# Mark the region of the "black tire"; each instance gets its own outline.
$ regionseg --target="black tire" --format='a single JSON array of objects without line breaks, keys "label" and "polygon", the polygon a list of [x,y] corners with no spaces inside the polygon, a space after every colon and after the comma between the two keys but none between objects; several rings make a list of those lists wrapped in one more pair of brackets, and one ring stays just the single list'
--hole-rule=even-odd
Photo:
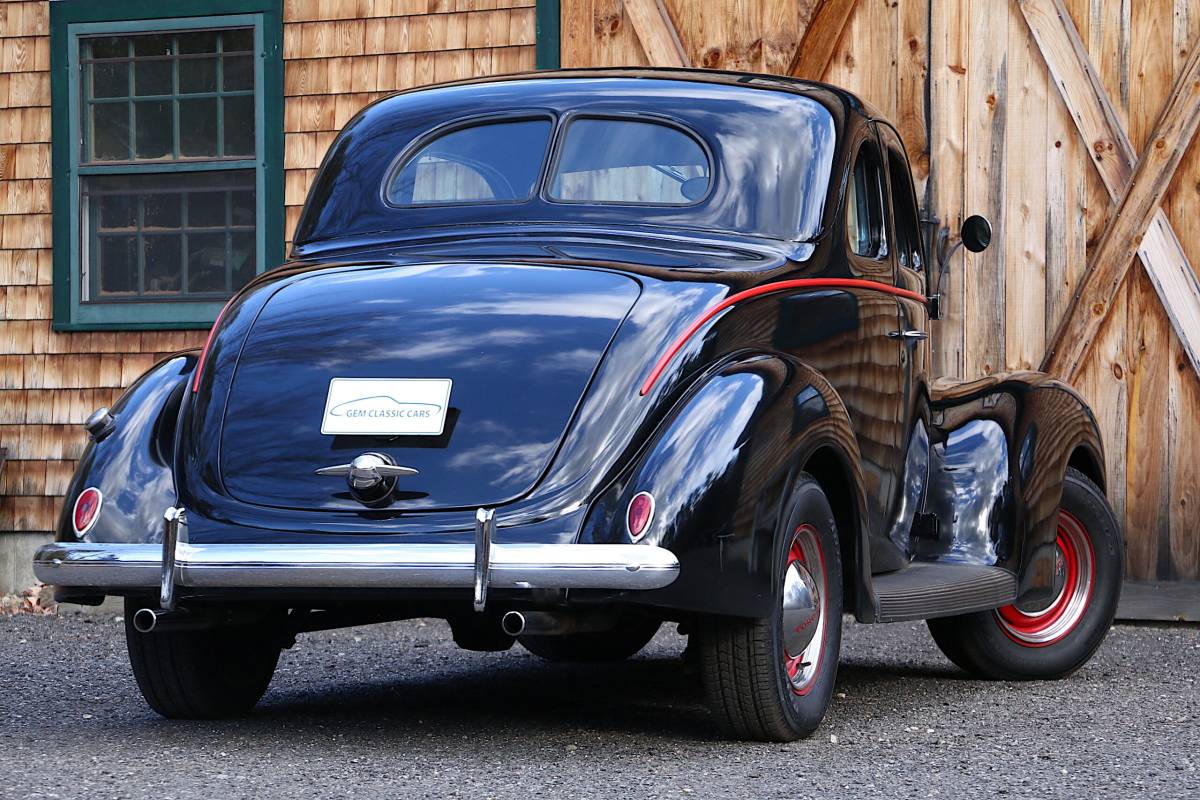
[{"label": "black tire", "polygon": [[[784,641],[782,596],[777,597],[779,611],[765,619],[714,618],[697,629],[701,646],[702,674],[711,711],[722,733],[732,738],[763,741],[791,741],[808,736],[819,727],[833,694],[840,649],[843,604],[841,558],[835,519],[823,491],[812,477],[802,473],[789,499],[783,527],[777,534],[777,567],[781,576],[790,568],[794,544],[802,534],[818,544],[824,578],[818,617],[810,618],[819,625],[809,648],[804,649],[799,657],[789,658]],[[811,658],[812,674],[797,685],[808,664],[795,665],[804,655]]]},{"label": "black tire", "polygon": [[[958,666],[979,677],[1000,680],[1056,679],[1072,674],[1092,657],[1111,627],[1120,595],[1124,562],[1124,549],[1120,526],[1100,489],[1078,470],[1067,469],[1061,502],[1058,565],[1066,564],[1063,593],[1044,610],[1024,609],[1050,622],[1026,621],[1012,607],[926,621],[930,631],[941,651]],[[1077,548],[1092,560],[1091,583],[1086,591],[1069,577],[1086,571],[1078,565]],[[1086,540],[1084,548],[1068,543],[1064,551],[1064,537],[1071,541]],[[1054,615],[1058,602],[1066,610]],[[1079,610],[1069,610],[1072,602],[1079,603]]]},{"label": "black tire", "polygon": [[652,640],[662,623],[659,619],[626,614],[611,630],[553,636],[522,636],[517,640],[527,650],[545,660],[553,662],[596,662],[624,660],[633,656]]},{"label": "black tire", "polygon": [[267,635],[257,626],[163,632],[139,633],[132,625],[134,613],[146,605],[128,598],[125,603],[125,627],[128,653],[136,682],[145,700],[159,714],[170,719],[215,719],[242,715],[250,711],[266,691],[275,670],[281,649],[277,638]]}]

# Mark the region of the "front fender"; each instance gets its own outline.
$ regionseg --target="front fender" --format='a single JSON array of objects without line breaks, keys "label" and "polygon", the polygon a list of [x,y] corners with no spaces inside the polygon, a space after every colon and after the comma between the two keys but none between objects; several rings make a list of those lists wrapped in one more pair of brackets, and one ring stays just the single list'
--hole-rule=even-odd
[{"label": "front fender", "polygon": [[[671,586],[629,598],[635,601],[684,611],[758,617],[771,613],[782,576],[775,544],[785,501],[796,474],[819,449],[828,449],[843,466],[857,530],[843,532],[843,537],[861,537],[865,508],[857,446],[845,407],[831,386],[816,372],[788,356],[773,354],[740,355],[702,376],[675,405],[628,472],[593,507],[580,538],[584,542],[631,542],[624,518],[629,501],[640,491],[649,491],[655,499],[654,516],[642,541],[668,548],[680,559],[680,576]],[[852,546],[859,553],[866,553],[865,539]]]},{"label": "front fender", "polygon": [[953,560],[1002,565],[1018,577],[1018,601],[1050,600],[1055,560],[1058,510],[1067,466],[1078,465],[1103,488],[1104,452],[1098,425],[1086,403],[1071,387],[1041,372],[1000,373],[971,383],[938,382],[932,387],[933,436],[931,479],[927,506],[951,527],[938,543],[925,543],[926,552],[919,554],[929,560]]},{"label": "front fender", "polygon": [[115,419],[115,427],[108,436],[87,446],[69,486],[58,522],[56,540],[62,542],[78,541],[73,525],[72,513],[77,496],[90,486],[99,489],[103,499],[97,520],[85,537],[86,541],[133,543],[154,542],[160,540],[163,511],[174,503],[176,496],[171,466],[178,412],[197,359],[195,350],[169,356],[150,369],[125,391],[111,410]]}]

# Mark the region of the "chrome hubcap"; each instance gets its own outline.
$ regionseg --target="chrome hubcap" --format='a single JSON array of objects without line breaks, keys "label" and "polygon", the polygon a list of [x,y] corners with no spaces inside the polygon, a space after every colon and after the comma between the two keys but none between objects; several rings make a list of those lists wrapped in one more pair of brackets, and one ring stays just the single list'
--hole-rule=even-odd
[{"label": "chrome hubcap", "polygon": [[793,691],[801,696],[808,692],[820,671],[827,621],[827,583],[824,559],[818,532],[811,525],[801,525],[795,532],[789,549],[782,595],[782,622],[784,667]]},{"label": "chrome hubcap", "polygon": [[789,564],[785,578],[783,593],[783,633],[785,650],[789,653],[802,653],[813,640],[820,614],[818,591],[815,581],[805,566],[796,560]]}]

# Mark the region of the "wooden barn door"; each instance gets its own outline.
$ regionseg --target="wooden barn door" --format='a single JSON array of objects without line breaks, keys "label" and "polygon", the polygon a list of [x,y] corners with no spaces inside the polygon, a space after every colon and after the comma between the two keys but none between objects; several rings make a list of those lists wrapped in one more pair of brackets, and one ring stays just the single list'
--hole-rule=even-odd
[{"label": "wooden barn door", "polygon": [[1200,0],[702,0],[561,0],[562,66],[696,66],[794,75],[838,84],[862,96],[893,121],[902,134],[926,210],[954,231],[965,215],[982,212],[993,221],[996,245],[981,254],[956,256],[949,278],[947,315],[934,329],[934,370],[940,376],[971,377],[1016,369],[1046,369],[1071,381],[1093,406],[1106,440],[1109,495],[1125,525],[1128,547],[1124,617],[1200,619],[1200,287],[1194,267],[1200,264],[1200,148],[1193,140],[1200,114]]}]

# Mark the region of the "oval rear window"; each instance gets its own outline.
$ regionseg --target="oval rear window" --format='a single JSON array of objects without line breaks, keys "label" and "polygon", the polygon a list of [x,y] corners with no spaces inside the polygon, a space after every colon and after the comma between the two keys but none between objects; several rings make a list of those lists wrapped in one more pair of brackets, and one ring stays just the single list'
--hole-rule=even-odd
[{"label": "oval rear window", "polygon": [[644,205],[691,205],[707,196],[711,179],[711,166],[707,153],[693,137],[674,127],[657,123],[618,119],[577,119],[569,124],[549,189],[549,196],[556,201],[587,203],[620,203]]},{"label": "oval rear window", "polygon": [[520,202],[532,197],[544,160],[552,126],[550,119],[534,119],[480,124],[451,131],[426,144],[390,173],[385,194],[388,203],[397,206],[414,206],[465,203]]}]

